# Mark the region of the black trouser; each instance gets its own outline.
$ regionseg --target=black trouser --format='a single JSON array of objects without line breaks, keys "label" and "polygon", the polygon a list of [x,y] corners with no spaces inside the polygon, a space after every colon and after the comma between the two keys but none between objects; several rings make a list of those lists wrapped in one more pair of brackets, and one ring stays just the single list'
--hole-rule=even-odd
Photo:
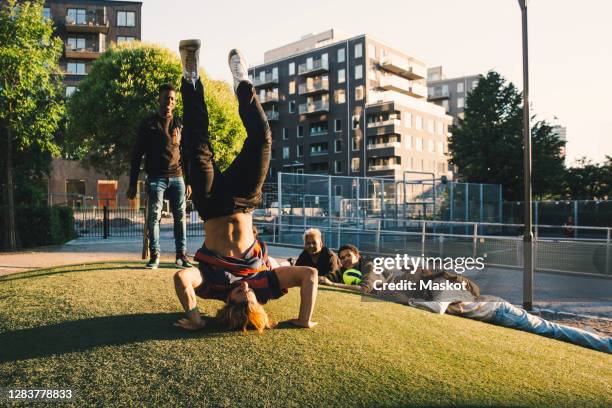
[{"label": "black trouser", "polygon": [[190,182],[192,189],[192,200],[200,216],[205,220],[238,212],[249,212],[261,203],[263,184],[268,171],[272,144],[271,133],[266,116],[256,96],[254,87],[247,80],[240,83],[236,92],[239,104],[239,114],[248,134],[241,151],[232,163],[225,171],[221,172],[215,162],[213,149],[209,141],[209,118],[202,83],[198,80],[195,87],[183,79],[181,89],[184,107],[184,125],[183,134],[186,140],[189,157],[190,173]]}]

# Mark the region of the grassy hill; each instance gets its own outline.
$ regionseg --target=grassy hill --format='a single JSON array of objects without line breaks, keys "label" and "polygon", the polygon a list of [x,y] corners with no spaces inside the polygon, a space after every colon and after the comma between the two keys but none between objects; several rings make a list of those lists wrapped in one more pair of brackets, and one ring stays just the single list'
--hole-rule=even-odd
[{"label": "grassy hill", "polygon": [[[67,267],[0,277],[0,388],[72,388],[76,395],[75,406],[305,406],[320,407],[375,406],[612,406],[612,356],[542,337],[451,316],[439,316],[397,304],[363,300],[356,294],[324,288],[320,289],[314,319],[320,323],[313,330],[293,329],[281,323],[280,327],[262,335],[225,332],[212,325],[204,331],[193,333],[171,326],[181,315],[171,279],[175,269],[169,267],[150,272],[133,263],[109,263]],[[297,316],[299,293],[294,289],[286,296],[267,305],[270,314],[280,322]],[[200,300],[200,310],[210,315],[222,304],[218,302]]]}]

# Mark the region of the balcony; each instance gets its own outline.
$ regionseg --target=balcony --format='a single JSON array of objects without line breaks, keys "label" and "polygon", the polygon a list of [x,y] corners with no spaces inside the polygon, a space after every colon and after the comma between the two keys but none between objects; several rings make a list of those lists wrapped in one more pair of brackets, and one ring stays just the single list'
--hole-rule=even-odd
[{"label": "balcony", "polygon": [[279,83],[279,79],[278,76],[273,76],[272,74],[268,74],[263,78],[260,76],[255,77],[253,81],[253,85],[256,87],[260,87],[270,85],[274,85]]},{"label": "balcony", "polygon": [[314,150],[316,151],[310,150],[310,156],[323,156],[328,155],[328,151],[327,149],[325,150]]},{"label": "balcony", "polygon": [[271,122],[275,121],[274,122],[279,120],[279,112],[267,111],[265,113],[268,121]]},{"label": "balcony", "polygon": [[378,87],[386,91],[393,91],[405,94],[411,96],[419,98],[427,98],[427,88],[422,85],[416,84],[404,78],[394,75],[387,75],[380,78]]},{"label": "balcony", "polygon": [[329,101],[317,101],[308,103],[300,104],[298,110],[299,114],[309,114],[321,112],[329,112]]},{"label": "balcony", "polygon": [[305,83],[299,85],[298,89],[298,93],[301,95],[320,93],[329,91],[329,81],[327,80],[314,81],[314,82],[310,84]]},{"label": "balcony", "polygon": [[276,92],[269,92],[259,98],[261,104],[272,103],[277,103],[279,100],[279,94]]},{"label": "balcony", "polygon": [[384,171],[393,170],[393,171],[402,169],[400,164],[388,164],[386,165],[369,165],[368,168],[369,171]]},{"label": "balcony", "polygon": [[329,71],[329,65],[327,60],[321,60],[321,59],[313,62],[312,66],[310,66],[306,63],[300,64],[298,67],[298,75],[307,75],[320,73]]},{"label": "balcony", "polygon": [[101,52],[95,48],[92,47],[88,48],[82,48],[78,49],[74,48],[70,48],[66,46],[64,54],[66,58],[73,59],[88,59],[93,60],[97,59],[101,56],[103,51]]},{"label": "balcony", "polygon": [[419,64],[415,64],[402,57],[391,55],[381,58],[378,65],[383,69],[387,71],[411,80],[423,79],[427,77],[427,72],[426,67]]},{"label": "balcony", "polygon": [[67,15],[65,18],[65,27],[67,32],[74,33],[107,33],[109,29],[109,23],[104,14],[104,10],[94,10],[96,11],[88,12],[84,19],[80,18],[75,20],[73,17]]},{"label": "balcony", "polygon": [[324,130],[318,130],[312,131],[312,129],[309,133],[309,136],[312,137],[321,136],[325,136],[328,134],[328,130],[326,129],[322,129]]},{"label": "balcony", "polygon": [[448,88],[443,89],[443,88],[434,87],[433,92],[434,93],[428,94],[428,99],[431,100],[445,99],[449,98],[449,93]]},{"label": "balcony", "polygon": [[401,142],[395,141],[396,142],[378,143],[368,143],[367,148],[367,150],[372,150],[386,148],[400,148],[401,146]]},{"label": "balcony", "polygon": [[367,127],[370,128],[386,126],[400,126],[401,124],[401,120],[399,119],[386,119],[388,120],[372,122],[368,122]]}]

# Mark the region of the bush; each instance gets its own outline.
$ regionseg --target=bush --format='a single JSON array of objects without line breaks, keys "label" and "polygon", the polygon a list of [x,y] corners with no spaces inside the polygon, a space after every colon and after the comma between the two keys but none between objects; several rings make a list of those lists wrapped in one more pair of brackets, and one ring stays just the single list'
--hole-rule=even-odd
[{"label": "bush", "polygon": [[17,219],[16,223],[18,238],[18,245],[22,248],[29,248],[38,246],[62,244],[76,237],[77,236],[74,226],[74,216],[71,208],[63,206],[42,206],[40,207],[17,207],[16,212]]}]

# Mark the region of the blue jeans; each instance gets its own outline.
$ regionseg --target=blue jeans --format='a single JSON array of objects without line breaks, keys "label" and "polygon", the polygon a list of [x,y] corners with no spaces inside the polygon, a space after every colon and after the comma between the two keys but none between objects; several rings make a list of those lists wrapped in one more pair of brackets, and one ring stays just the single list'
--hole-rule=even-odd
[{"label": "blue jeans", "polygon": [[524,310],[514,306],[507,302],[500,302],[490,322],[497,325],[512,328],[579,345],[608,353],[612,353],[612,338],[600,336],[580,329],[554,323],[528,313]]},{"label": "blue jeans", "polygon": [[149,248],[152,253],[159,253],[160,249],[159,238],[160,232],[159,228],[162,210],[164,195],[166,193],[170,203],[170,207],[173,214],[174,224],[174,233],[176,252],[186,252],[186,212],[185,185],[183,177],[161,178],[163,177],[148,177],[147,181],[148,195],[148,218],[147,223],[149,231]]}]

